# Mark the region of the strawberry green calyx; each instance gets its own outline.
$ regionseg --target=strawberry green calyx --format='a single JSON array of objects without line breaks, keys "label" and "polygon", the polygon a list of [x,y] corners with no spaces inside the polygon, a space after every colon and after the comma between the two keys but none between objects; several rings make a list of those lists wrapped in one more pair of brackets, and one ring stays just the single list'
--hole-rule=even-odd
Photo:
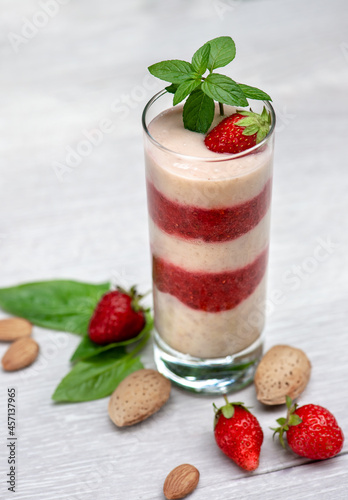
[{"label": "strawberry green calyx", "polygon": [[235,410],[235,406],[239,406],[248,412],[249,412],[248,408],[245,406],[243,402],[236,402],[230,403],[226,395],[224,395],[224,397],[226,404],[218,409],[214,403],[213,404],[213,405],[215,413],[214,424],[214,428],[215,428],[221,414],[227,419],[229,419],[233,417]]},{"label": "strawberry green calyx", "polygon": [[236,126],[245,127],[242,134],[246,136],[251,136],[257,133],[256,140],[256,144],[260,143],[267,135],[270,129],[271,123],[271,119],[270,112],[269,114],[264,106],[261,114],[255,113],[251,111],[245,111],[241,110],[236,112],[245,117],[236,122]]},{"label": "strawberry green calyx", "polygon": [[216,69],[226,66],[235,58],[236,52],[235,44],[231,37],[222,35],[207,42],[195,52],[190,62],[176,59],[159,62],[148,67],[149,72],[154,76],[171,84],[164,88],[170,93],[174,94],[173,101],[174,106],[186,99],[183,109],[183,123],[185,128],[192,131],[205,134],[213,122],[215,111],[215,103],[219,104],[220,115],[223,116],[223,104],[233,106],[248,107],[248,99],[271,101],[271,97],[262,90],[240,83],[225,75],[215,72]]},{"label": "strawberry green calyx", "polygon": [[284,436],[284,432],[287,432],[291,426],[295,426],[303,422],[302,420],[295,412],[298,406],[297,404],[293,402],[289,396],[286,396],[287,415],[284,419],[284,417],[277,419],[277,423],[278,423],[280,427],[272,428],[270,429],[274,431],[273,435],[273,439],[277,433],[279,436],[279,440],[283,448],[285,448]]},{"label": "strawberry green calyx", "polygon": [[143,312],[146,310],[140,305],[140,301],[143,299],[146,294],[140,294],[138,293],[135,285],[134,285],[128,290],[127,290],[120,286],[117,286],[117,290],[121,293],[127,295],[132,298],[131,302],[131,306],[132,308],[135,312],[139,312],[139,311]]}]

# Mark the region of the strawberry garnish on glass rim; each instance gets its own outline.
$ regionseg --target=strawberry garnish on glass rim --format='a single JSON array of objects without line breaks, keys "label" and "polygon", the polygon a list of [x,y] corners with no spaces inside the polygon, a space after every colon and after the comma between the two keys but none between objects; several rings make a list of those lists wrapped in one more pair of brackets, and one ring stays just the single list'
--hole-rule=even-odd
[{"label": "strawberry garnish on glass rim", "polygon": [[253,147],[261,142],[267,135],[270,129],[271,121],[271,117],[264,106],[261,114],[250,111],[238,110],[231,115],[225,118],[208,133],[204,140],[206,147],[212,151],[219,153],[223,153],[236,154]]}]

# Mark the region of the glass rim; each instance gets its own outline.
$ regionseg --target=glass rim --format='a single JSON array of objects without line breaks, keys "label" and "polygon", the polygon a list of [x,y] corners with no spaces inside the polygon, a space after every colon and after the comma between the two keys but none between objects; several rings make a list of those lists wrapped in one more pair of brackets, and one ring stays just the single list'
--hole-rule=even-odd
[{"label": "glass rim", "polygon": [[166,94],[171,94],[165,89],[163,89],[156,93],[147,103],[144,108],[142,115],[142,126],[145,133],[152,143],[162,150],[168,153],[173,154],[183,159],[188,159],[205,162],[218,162],[241,158],[257,152],[264,145],[268,142],[272,135],[273,135],[276,123],[276,117],[274,109],[272,105],[269,101],[258,101],[264,103],[271,115],[271,127],[266,137],[262,141],[251,148],[236,154],[225,154],[217,153],[220,157],[201,157],[179,153],[164,146],[153,137],[150,132],[146,123],[146,116],[151,106],[161,97]]}]

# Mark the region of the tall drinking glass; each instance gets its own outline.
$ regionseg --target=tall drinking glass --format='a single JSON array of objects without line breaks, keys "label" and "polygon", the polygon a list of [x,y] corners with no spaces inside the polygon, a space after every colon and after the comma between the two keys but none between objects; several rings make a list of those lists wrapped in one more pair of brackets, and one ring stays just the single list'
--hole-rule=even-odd
[{"label": "tall drinking glass", "polygon": [[[262,351],[265,316],[266,282],[268,256],[275,114],[269,102],[249,101],[253,111],[261,111],[264,105],[271,116],[271,126],[268,135],[261,143],[242,153],[226,155],[212,152],[204,146],[204,135],[186,130],[183,125],[181,106],[172,107],[172,95],[163,90],[155,95],[144,108],[143,119],[150,240],[152,259],[155,332],[155,359],[158,370],[178,385],[197,392],[222,393],[239,389],[251,381]],[[225,114],[231,114],[235,109],[226,107]],[[219,120],[218,106],[215,121]]]}]

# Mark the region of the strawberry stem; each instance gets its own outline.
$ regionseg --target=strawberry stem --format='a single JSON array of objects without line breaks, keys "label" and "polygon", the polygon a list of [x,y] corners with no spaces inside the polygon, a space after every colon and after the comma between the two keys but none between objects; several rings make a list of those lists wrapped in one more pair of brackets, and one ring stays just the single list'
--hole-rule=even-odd
[{"label": "strawberry stem", "polygon": [[131,290],[127,290],[120,286],[117,286],[117,290],[121,293],[125,294],[130,296],[132,300],[131,305],[132,309],[136,312],[140,311],[144,312],[144,308],[140,305],[140,301],[146,296],[151,293],[151,290],[149,290],[145,293],[144,294],[140,294],[138,293],[135,285],[134,285],[129,289]]},{"label": "strawberry stem", "polygon": [[279,440],[283,448],[285,448],[284,434],[288,431],[290,426],[298,425],[302,422],[301,418],[294,412],[298,406],[287,394],[286,399],[287,413],[285,418],[283,417],[276,420],[280,427],[273,428],[269,428],[274,431],[273,438],[274,438],[276,434],[279,434]]},{"label": "strawberry stem", "polygon": [[220,116],[224,116],[224,110],[223,103],[221,102],[219,102],[219,108]]}]

